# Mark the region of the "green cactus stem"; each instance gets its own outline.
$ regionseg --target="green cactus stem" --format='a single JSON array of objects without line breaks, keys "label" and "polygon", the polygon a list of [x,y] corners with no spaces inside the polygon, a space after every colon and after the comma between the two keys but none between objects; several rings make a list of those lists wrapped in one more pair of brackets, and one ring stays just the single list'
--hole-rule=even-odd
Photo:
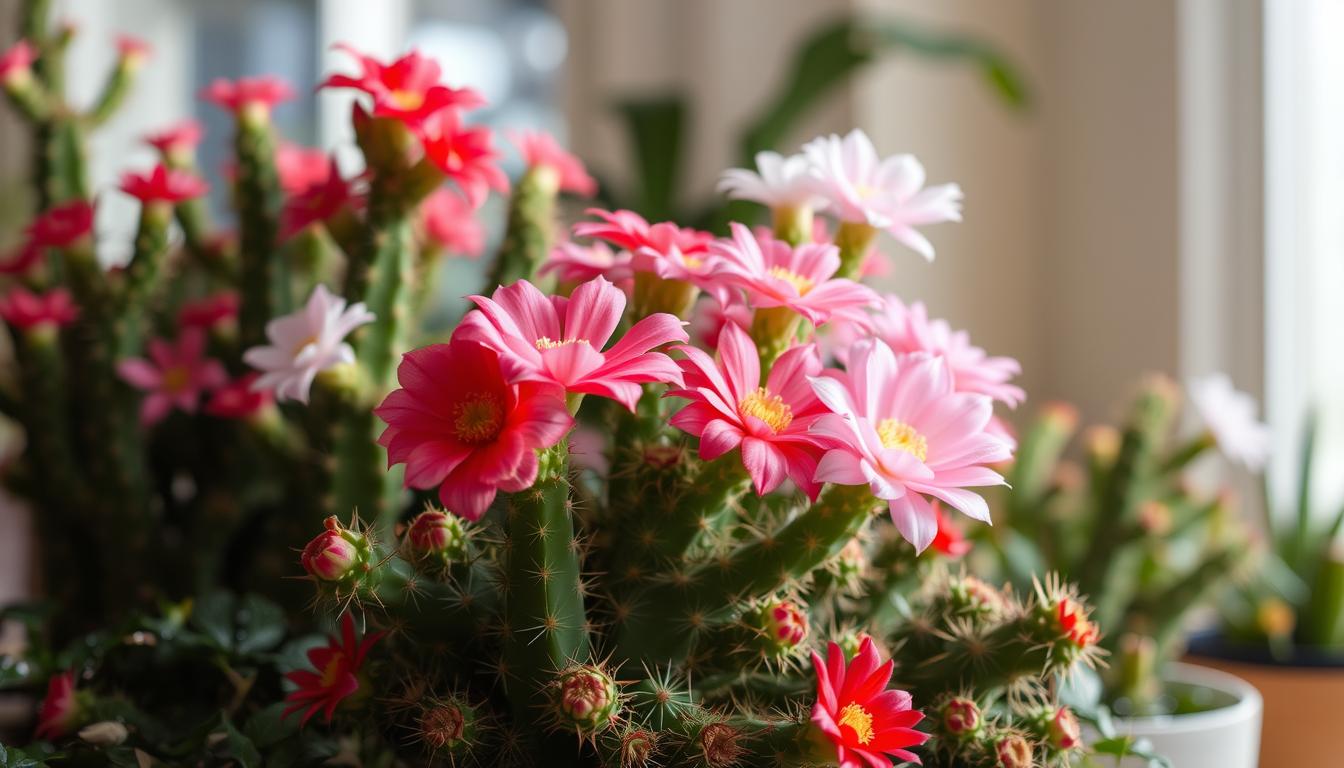
[{"label": "green cactus stem", "polygon": [[853,222],[842,222],[836,232],[835,243],[839,248],[841,265],[834,277],[855,280],[860,277],[863,263],[871,249],[879,231],[875,228],[866,224]]},{"label": "green cactus stem", "polygon": [[264,343],[266,323],[276,314],[287,312],[290,304],[289,289],[284,262],[275,256],[281,193],[275,162],[275,148],[270,119],[247,113],[239,116],[234,142],[237,163],[234,198],[238,209],[241,288],[239,322],[241,349]]},{"label": "green cactus stem", "polygon": [[149,202],[142,209],[132,258],[128,265],[117,321],[121,328],[117,348],[118,357],[122,357],[138,353],[142,345],[149,305],[162,279],[168,252],[168,231],[173,215],[173,206],[162,202]]},{"label": "green cactus stem", "polygon": [[1302,628],[1302,636],[1307,643],[1323,647],[1344,647],[1344,549],[1332,544],[1327,550],[1318,567],[1309,606],[1305,613],[1306,619]]},{"label": "green cactus stem", "polygon": [[85,118],[89,125],[96,127],[102,125],[116,113],[124,103],[134,83],[139,66],[136,55],[127,56],[123,55],[117,62],[92,107],[88,112]]},{"label": "green cactus stem", "polygon": [[488,281],[489,286],[508,285],[522,279],[532,279],[537,269],[547,257],[554,237],[555,221],[555,203],[559,188],[559,178],[556,172],[548,166],[539,166],[529,170],[518,182],[511,200],[505,234]]}]

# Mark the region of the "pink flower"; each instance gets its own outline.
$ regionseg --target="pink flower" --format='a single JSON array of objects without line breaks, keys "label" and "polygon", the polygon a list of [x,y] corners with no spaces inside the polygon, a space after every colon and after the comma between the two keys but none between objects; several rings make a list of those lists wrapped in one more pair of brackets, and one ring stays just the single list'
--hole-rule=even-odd
[{"label": "pink flower", "polygon": [[491,349],[469,340],[455,338],[447,344],[438,344],[406,353],[397,370],[401,388],[391,392],[374,413],[388,425],[377,441],[387,449],[389,465],[406,464],[405,482],[408,487],[426,489],[438,486],[440,500],[448,510],[472,520],[480,519],[499,491],[519,492],[534,484],[538,468],[537,450],[556,445],[574,424],[559,386],[528,381],[510,385],[501,372],[500,357]]},{"label": "pink flower", "polygon": [[539,274],[544,275],[554,274],[560,283],[572,283],[585,282],[600,276],[620,285],[629,283],[632,273],[630,267],[631,253],[623,250],[614,252],[605,243],[599,242],[587,245],[565,241],[553,248],[546,261],[539,269]]},{"label": "pink flower", "polygon": [[275,165],[281,188],[285,193],[290,195],[299,193],[326,182],[336,170],[333,159],[322,149],[307,147],[290,142],[281,142],[277,147],[275,153]]},{"label": "pink flower", "polygon": [[[282,242],[289,239],[313,225],[327,222],[343,211],[361,209],[365,203],[356,179],[342,178],[335,157],[327,158],[324,154],[323,163],[325,169],[320,176],[308,168],[303,172],[306,187],[289,189],[281,212],[279,238]],[[295,175],[289,182],[296,185],[300,180],[295,170]]]},{"label": "pink flower", "polygon": [[94,219],[94,207],[86,200],[76,200],[69,203],[51,208],[44,212],[30,224],[26,231],[29,240],[37,246],[44,248],[68,248],[84,237],[92,234]]},{"label": "pink flower", "polygon": [[31,66],[38,56],[34,47],[26,40],[20,40],[3,53],[0,57],[0,81],[7,86],[17,85],[31,77]]},{"label": "pink flower", "polygon": [[485,127],[463,125],[455,110],[446,110],[437,113],[424,122],[423,146],[426,155],[459,189],[473,207],[480,207],[491,189],[503,193],[509,189],[508,179],[498,165],[498,154],[492,144],[490,131]]},{"label": "pink flower", "polygon": [[813,500],[821,488],[814,478],[821,455],[830,444],[809,429],[827,411],[809,387],[807,380],[823,370],[814,345],[796,346],[784,352],[773,365],[763,387],[758,352],[749,335],[734,323],[727,323],[719,337],[718,364],[702,350],[688,346],[676,347],[687,356],[679,362],[685,383],[682,388],[669,390],[667,396],[681,397],[693,401],[671,417],[671,424],[699,438],[699,456],[709,462],[736,448],[741,448],[741,460],[761,496],[774,490],[788,477]]},{"label": "pink flower", "polygon": [[79,309],[74,303],[69,292],[63,288],[56,288],[44,294],[33,293],[21,287],[15,286],[0,301],[0,318],[13,327],[26,330],[40,327],[55,328],[63,327],[71,323],[78,317]]},{"label": "pink flower", "polygon": [[177,203],[204,195],[208,190],[207,184],[189,172],[171,169],[160,163],[148,175],[129,172],[123,175],[121,190],[147,204],[156,202]]},{"label": "pink flower", "polygon": [[304,307],[268,322],[265,331],[269,345],[251,347],[243,353],[243,361],[264,374],[252,385],[258,389],[272,390],[278,400],[295,400],[307,404],[312,384],[318,373],[339,365],[353,363],[355,359],[354,350],[344,339],[357,328],[374,321],[375,317],[361,301],[349,306],[345,299],[334,295],[320,283],[314,289]]},{"label": "pink flower", "polygon": [[586,210],[587,215],[599,216],[602,222],[580,222],[573,227],[575,236],[597,238],[632,253],[631,268],[637,272],[651,272],[661,278],[685,281],[700,284],[709,282],[713,264],[709,256],[709,246],[713,239],[712,235],[666,222],[650,225],[642,216],[627,210],[607,211],[595,208]]},{"label": "pink flower", "polygon": [[165,159],[185,157],[195,152],[204,134],[204,129],[198,121],[189,119],[173,125],[159,132],[147,135],[144,139],[146,143],[158,150]]},{"label": "pink flower", "polygon": [[816,191],[818,183],[811,173],[811,169],[807,158],[801,154],[785,156],[773,151],[762,151],[755,155],[757,170],[733,168],[723,172],[717,189],[731,198],[757,202],[772,208],[814,207],[822,202]]},{"label": "pink flower", "polygon": [[717,348],[722,330],[729,324],[736,324],[744,328],[749,328],[753,320],[753,311],[741,299],[740,295],[732,295],[725,306],[711,296],[702,297],[696,310],[692,315],[690,325],[692,341],[704,348]]},{"label": "pink flower", "polygon": [[665,354],[651,350],[674,341],[689,341],[679,319],[661,312],[640,320],[606,352],[602,351],[624,314],[626,295],[600,276],[577,287],[569,297],[547,297],[527,280],[497,289],[491,298],[472,296],[479,310],[465,317],[453,337],[476,341],[499,353],[501,370],[512,381],[525,380],[553,383],[570,392],[592,394],[613,398],[633,411],[641,392],[641,382],[682,382],[678,366]]},{"label": "pink flower", "polygon": [[874,768],[891,765],[892,759],[919,764],[920,758],[905,748],[922,744],[930,737],[914,728],[924,716],[912,707],[912,698],[908,692],[888,688],[894,665],[890,659],[883,663],[870,637],[865,636],[854,659],[847,663],[843,651],[837,643],[829,642],[825,663],[815,651],[812,658],[817,680],[817,700],[812,711],[812,723],[835,748],[838,768]]},{"label": "pink flower", "polygon": [[129,35],[119,35],[116,40],[116,45],[119,57],[124,61],[126,66],[133,67],[138,67],[148,59],[152,52],[151,46],[143,40]]},{"label": "pink flower", "polygon": [[220,78],[215,80],[200,93],[204,99],[237,115],[248,111],[265,118],[275,105],[293,98],[295,94],[291,86],[282,79],[272,76],[245,77],[232,81]]},{"label": "pink flower", "polygon": [[871,140],[861,130],[855,129],[843,138],[836,135],[816,138],[803,147],[803,152],[810,162],[818,193],[825,198],[827,210],[845,222],[855,222],[886,230],[896,239],[931,261],[934,257],[933,245],[914,227],[947,221],[960,221],[962,192],[955,183],[924,188],[925,170],[916,158],[907,154],[879,158]]},{"label": "pink flower", "polygon": [[195,327],[207,329],[237,317],[240,301],[237,293],[232,291],[222,291],[213,295],[192,301],[184,302],[178,312],[178,324],[183,327]]},{"label": "pink flower", "polygon": [[341,636],[329,638],[327,646],[309,649],[307,657],[314,670],[298,670],[287,673],[285,678],[298,687],[284,699],[288,705],[282,713],[282,719],[302,710],[301,724],[305,724],[320,710],[329,723],[337,706],[360,688],[360,672],[369,649],[382,637],[383,633],[367,635],[361,639],[356,637],[352,615],[347,611],[342,618]]},{"label": "pink flower", "polygon": [[801,315],[814,325],[825,324],[836,310],[878,304],[877,296],[868,288],[850,280],[833,278],[840,266],[839,250],[833,245],[806,243],[794,248],[786,242],[769,237],[758,240],[747,226],[735,222],[731,225],[733,237],[731,241],[717,241],[710,246],[711,252],[719,258],[715,275],[725,283],[745,290],[748,304],[755,308],[786,307]]},{"label": "pink flower", "polygon": [[268,390],[256,390],[255,383],[261,374],[251,372],[232,380],[216,389],[211,395],[204,409],[205,413],[216,418],[232,420],[246,420],[254,418],[274,403],[274,395]]},{"label": "pink flower", "polygon": [[818,481],[852,485],[868,484],[877,498],[888,501],[892,518],[901,534],[922,552],[937,534],[937,515],[926,496],[936,497],[973,518],[989,522],[989,509],[983,498],[965,488],[1002,484],[1002,476],[985,466],[1011,458],[1011,446],[987,431],[992,415],[992,401],[986,396],[954,391],[951,371],[944,358],[928,355],[908,355],[898,358],[885,342],[864,339],[852,345],[848,372],[830,371],[810,381],[817,395],[833,412],[817,420],[812,429],[817,434],[839,441],[843,447],[825,453],[815,474]]},{"label": "pink flower", "polygon": [[842,338],[837,340],[837,351],[840,355],[861,329],[882,340],[898,354],[925,352],[944,357],[952,371],[954,388],[958,391],[982,394],[1014,408],[1026,399],[1025,391],[1009,382],[1021,372],[1020,364],[1013,358],[988,356],[985,350],[972,344],[965,330],[953,330],[946,320],[929,318],[925,305],[920,301],[907,306],[894,294],[883,295],[881,308],[878,312],[858,318],[858,324],[839,330]]},{"label": "pink flower", "polygon": [[509,138],[521,152],[525,162],[530,169],[549,168],[558,178],[559,189],[589,198],[597,192],[597,183],[587,172],[582,161],[559,145],[551,135],[540,131],[523,131],[510,133]]},{"label": "pink flower", "polygon": [[11,250],[9,254],[0,259],[0,275],[23,276],[27,274],[43,261],[45,249],[31,240],[27,240],[19,246]]},{"label": "pink flower", "polygon": [[72,732],[80,718],[80,709],[75,690],[75,674],[72,669],[55,675],[49,679],[47,693],[39,708],[38,724],[35,734],[38,739],[55,740]]},{"label": "pink flower", "polygon": [[485,243],[485,230],[471,205],[459,195],[446,188],[439,188],[424,201],[420,209],[421,228],[427,241],[448,252],[477,258],[482,253]]},{"label": "pink flower", "polygon": [[129,358],[121,361],[117,367],[118,374],[124,381],[146,393],[139,412],[142,425],[151,426],[163,419],[174,407],[188,413],[195,413],[200,395],[205,391],[224,385],[228,379],[225,369],[218,361],[204,357],[206,342],[205,333],[200,328],[184,328],[174,343],[161,339],[151,339],[148,344],[149,358]]},{"label": "pink flower", "polygon": [[413,131],[418,131],[429,118],[447,109],[467,110],[483,106],[485,102],[478,92],[468,88],[454,89],[440,84],[441,68],[434,60],[413,51],[386,65],[346,44],[335,46],[357,59],[361,70],[358,76],[334,74],[321,84],[319,88],[348,88],[361,91],[372,97],[372,116],[388,118],[402,122]]}]

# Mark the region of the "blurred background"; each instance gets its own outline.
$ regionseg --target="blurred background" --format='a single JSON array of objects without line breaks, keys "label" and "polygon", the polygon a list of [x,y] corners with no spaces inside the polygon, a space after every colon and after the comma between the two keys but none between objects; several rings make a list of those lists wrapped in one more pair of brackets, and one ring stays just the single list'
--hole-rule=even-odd
[{"label": "blurred background", "polygon": [[[777,143],[787,153],[815,134],[863,127],[884,153],[911,152],[922,159],[932,183],[958,181],[966,193],[965,223],[930,229],[939,257],[933,265],[887,242],[895,267],[883,286],[926,304],[991,352],[1019,358],[1031,410],[1058,398],[1078,404],[1085,423],[1113,417],[1143,372],[1162,371],[1181,378],[1220,370],[1261,400],[1277,439],[1270,486],[1287,492],[1304,415],[1314,408],[1321,417],[1315,508],[1336,510],[1344,496],[1344,191],[1344,49],[1344,5],[1333,0],[997,0],[191,0],[55,0],[59,12],[82,27],[69,68],[74,101],[91,99],[115,53],[110,41],[120,32],[149,40],[155,52],[126,110],[94,140],[94,181],[109,191],[123,169],[153,162],[139,136],[190,114],[207,126],[202,164],[217,175],[228,138],[227,116],[195,98],[213,77],[275,73],[300,86],[300,97],[275,113],[281,129],[291,139],[340,151],[348,146],[349,95],[303,88],[350,62],[330,46],[341,41],[384,56],[415,47],[440,60],[451,83],[479,88],[492,103],[482,118],[499,127],[543,126],[573,148],[610,189],[633,188],[636,148],[618,104],[681,105],[680,161],[669,169],[667,209],[689,210],[710,197],[721,169],[742,163],[741,131],[777,98],[804,43],[841,18],[861,18],[907,32],[848,43],[864,48],[864,62],[809,103]],[[0,234],[16,233],[25,210],[15,199],[25,167],[24,133],[6,116],[0,124]],[[21,523],[5,518],[0,525],[0,604],[24,589]],[[100,202],[100,239],[130,244],[133,201],[113,192]],[[459,261],[445,290],[456,296],[476,289],[475,265]],[[0,21],[12,23],[14,0],[1,0]]]}]

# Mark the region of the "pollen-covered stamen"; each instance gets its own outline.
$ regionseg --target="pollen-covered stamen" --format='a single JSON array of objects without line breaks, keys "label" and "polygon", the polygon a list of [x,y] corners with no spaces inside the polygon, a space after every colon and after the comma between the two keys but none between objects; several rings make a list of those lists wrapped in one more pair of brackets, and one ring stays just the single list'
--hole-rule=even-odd
[{"label": "pollen-covered stamen", "polygon": [[425,96],[421,91],[402,89],[390,91],[387,99],[398,109],[406,111],[410,111],[418,109],[424,104]]},{"label": "pollen-covered stamen", "polygon": [[797,291],[800,296],[808,293],[815,285],[815,281],[786,268],[781,266],[772,266],[767,273],[774,277],[785,281],[791,284]]},{"label": "pollen-covered stamen", "polygon": [[778,395],[771,393],[766,387],[758,387],[755,391],[747,395],[739,404],[739,412],[744,417],[753,417],[765,423],[776,433],[780,432],[785,429],[791,424],[793,417],[791,406]]},{"label": "pollen-covered stamen", "polygon": [[855,733],[855,737],[859,744],[866,745],[874,738],[873,719],[870,713],[857,703],[850,703],[841,709],[840,717],[837,724],[843,727],[848,727]]},{"label": "pollen-covered stamen", "polygon": [[542,336],[535,341],[535,345],[538,350],[545,350],[558,348],[568,345],[581,343],[590,344],[589,339],[576,338],[572,338],[556,340],[546,336]]},{"label": "pollen-covered stamen", "polygon": [[502,426],[502,408],[497,396],[491,393],[477,393],[455,404],[454,409],[454,427],[457,437],[463,441],[473,443],[486,442],[497,436]]},{"label": "pollen-covered stamen", "polygon": [[878,438],[885,448],[903,450],[913,455],[922,462],[927,459],[928,449],[927,439],[910,425],[893,418],[888,418],[880,421],[877,427]]}]

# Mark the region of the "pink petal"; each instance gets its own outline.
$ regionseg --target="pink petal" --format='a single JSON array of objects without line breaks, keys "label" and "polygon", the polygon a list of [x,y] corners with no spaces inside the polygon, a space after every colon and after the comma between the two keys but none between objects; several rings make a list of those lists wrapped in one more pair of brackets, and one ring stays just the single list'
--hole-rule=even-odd
[{"label": "pink petal", "polygon": [[567,338],[587,340],[594,348],[600,350],[604,347],[621,319],[626,303],[626,295],[600,275],[599,277],[578,286],[571,294],[565,314],[565,333]]},{"label": "pink petal", "polygon": [[713,461],[729,451],[739,446],[743,441],[743,433],[737,426],[721,419],[715,419],[706,425],[700,436],[699,455],[704,461]]},{"label": "pink petal", "polygon": [[746,437],[741,440],[742,461],[753,481],[758,495],[764,495],[776,489],[785,479],[787,466],[785,459],[778,450],[767,441],[752,437]]},{"label": "pink petal", "polygon": [[117,365],[117,373],[124,381],[141,390],[150,390],[157,389],[161,382],[161,375],[158,369],[142,358],[130,358],[120,361]]},{"label": "pink petal", "polygon": [[901,498],[889,501],[889,507],[892,519],[901,535],[921,553],[928,547],[936,534],[936,515],[929,503],[924,497],[916,493],[906,493]]}]

